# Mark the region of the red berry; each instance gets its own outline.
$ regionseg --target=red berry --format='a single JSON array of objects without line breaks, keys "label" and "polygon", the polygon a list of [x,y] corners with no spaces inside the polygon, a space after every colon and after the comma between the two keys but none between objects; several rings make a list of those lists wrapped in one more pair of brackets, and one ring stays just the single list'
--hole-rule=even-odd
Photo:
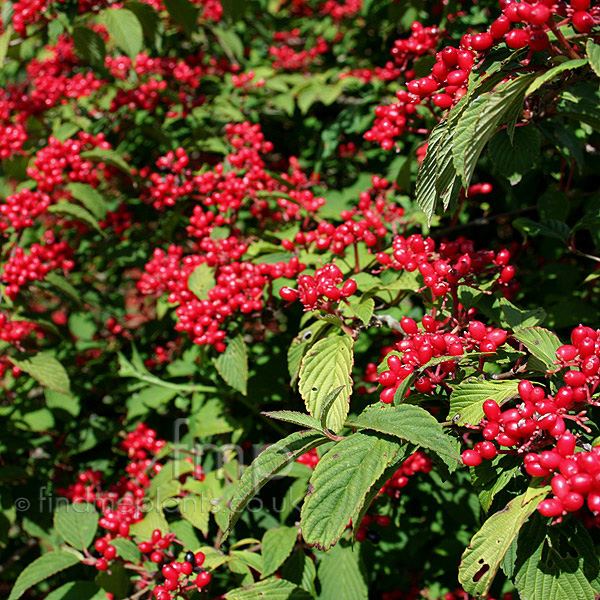
[{"label": "red berry", "polygon": [[160,564],[163,560],[163,553],[160,551],[155,551],[151,553],[150,560],[156,564]]},{"label": "red berry", "polygon": [[462,457],[463,463],[467,466],[471,467],[478,466],[482,461],[482,457],[477,451],[473,450],[467,450],[462,453]]},{"label": "red berry", "polygon": [[103,571],[107,570],[108,566],[106,559],[102,558],[96,559],[95,566],[98,571]]},{"label": "red berry", "polygon": [[207,571],[201,571],[196,578],[194,583],[199,587],[197,588],[201,588],[205,586],[209,583],[211,579],[211,574]]},{"label": "red berry", "polygon": [[493,38],[492,34],[486,32],[486,33],[477,34],[472,37],[471,42],[472,48],[475,50],[481,51],[489,49],[493,43]]},{"label": "red berry", "polygon": [[573,14],[572,18],[572,22],[573,26],[578,32],[583,33],[589,33],[594,25],[594,21],[592,17],[588,12],[584,11],[578,11]]},{"label": "red berry", "polygon": [[538,510],[543,516],[548,517],[556,517],[561,515],[563,511],[563,506],[561,502],[556,498],[544,500],[538,505]]}]

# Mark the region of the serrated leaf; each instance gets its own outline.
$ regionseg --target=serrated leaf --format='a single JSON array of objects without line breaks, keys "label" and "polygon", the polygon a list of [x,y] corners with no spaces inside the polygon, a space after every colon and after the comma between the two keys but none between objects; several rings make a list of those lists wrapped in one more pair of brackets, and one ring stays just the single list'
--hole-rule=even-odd
[{"label": "serrated leaf", "polygon": [[526,600],[596,600],[600,592],[599,568],[598,559],[593,542],[583,524],[574,519],[569,520],[549,528],[540,515],[534,515],[523,528],[516,543],[516,558],[513,568],[513,579],[521,597]]},{"label": "serrated leaf", "polygon": [[314,431],[301,431],[292,434],[266,448],[252,463],[244,472],[237,486],[235,493],[230,502],[230,507],[232,512],[228,529],[225,534],[227,536],[241,515],[245,507],[250,500],[269,479],[302,454],[326,442],[328,438]]},{"label": "serrated leaf", "polygon": [[431,450],[437,454],[452,471],[460,464],[460,458],[457,441],[455,438],[445,434],[441,425],[428,411],[419,406],[405,404],[387,407],[379,405],[370,406],[354,420],[349,422],[348,426],[372,430],[399,438],[414,445]]},{"label": "serrated leaf", "polygon": [[24,372],[30,375],[35,379],[43,386],[64,394],[70,394],[70,381],[67,373],[63,366],[56,358],[45,352],[40,352],[32,356],[25,358],[19,359],[12,357],[10,359],[13,364],[18,367]]},{"label": "serrated leaf", "polygon": [[574,59],[562,63],[552,68],[540,75],[536,77],[528,87],[525,95],[529,96],[555,77],[568,70],[576,69],[588,64],[588,59]]},{"label": "serrated leaf", "polygon": [[80,559],[74,553],[63,551],[51,551],[41,556],[28,565],[21,571],[9,596],[8,600],[18,600],[29,588],[59,572],[79,563]]},{"label": "serrated leaf", "polygon": [[100,35],[91,29],[83,26],[74,26],[72,33],[72,37],[76,52],[88,63],[98,68],[103,68],[105,59],[106,51],[104,42]]},{"label": "serrated leaf", "polygon": [[106,592],[105,592],[92,582],[86,581],[72,581],[65,584],[51,592],[45,597],[45,600],[106,600]]},{"label": "serrated leaf", "polygon": [[368,600],[368,587],[365,577],[366,570],[360,559],[359,549],[360,545],[351,546],[339,544],[322,555],[318,570],[318,577],[321,584],[321,598],[325,599],[336,598],[347,600]]},{"label": "serrated leaf", "polygon": [[273,577],[257,583],[241,588],[229,591],[222,597],[229,600],[313,600],[311,595],[303,589],[296,586],[291,582]]},{"label": "serrated leaf", "polygon": [[55,528],[63,539],[76,549],[84,551],[92,542],[96,533],[98,524],[99,516],[92,504],[86,503],[74,503],[76,504],[63,505],[59,506],[55,511],[53,520]]},{"label": "serrated leaf", "polygon": [[375,300],[371,297],[363,296],[352,301],[351,301],[348,307],[351,312],[366,326],[369,324],[373,315],[375,306]]},{"label": "serrated leaf", "polygon": [[152,6],[136,0],[131,0],[125,3],[124,7],[134,13],[142,26],[144,36],[149,42],[154,43],[157,28],[160,22],[160,18],[158,14]]},{"label": "serrated leaf", "polygon": [[299,377],[299,390],[309,413],[317,418],[322,412],[323,404],[330,393],[339,386],[344,388],[332,404],[327,417],[327,427],[337,434],[343,427],[349,408],[349,400],[352,388],[351,374],[353,362],[353,340],[349,335],[345,334],[341,336],[331,336],[320,340],[311,347],[302,360]]},{"label": "serrated leaf", "polygon": [[68,202],[62,201],[48,207],[48,212],[72,217],[75,219],[79,220],[93,228],[104,236],[107,236],[100,226],[97,219],[86,209],[76,204]]},{"label": "serrated leaf", "polygon": [[49,283],[67,296],[73,300],[78,304],[81,304],[81,298],[78,290],[67,280],[56,272],[49,272],[46,276],[45,281]]},{"label": "serrated leaf", "polygon": [[67,190],[70,192],[74,199],[79,200],[97,219],[101,220],[106,217],[107,209],[106,203],[101,193],[90,185],[77,182],[72,182],[67,185]]},{"label": "serrated leaf", "polygon": [[138,564],[141,558],[141,554],[136,544],[131,540],[126,538],[118,537],[112,540],[111,543],[117,550],[117,556],[124,560]]},{"label": "serrated leaf", "polygon": [[194,293],[198,299],[203,300],[208,299],[208,291],[215,287],[216,283],[214,275],[214,270],[206,263],[201,263],[189,276],[187,282],[188,289]]},{"label": "serrated leaf", "polygon": [[179,510],[183,518],[190,522],[191,524],[202,532],[206,537],[208,534],[209,520],[211,505],[207,497],[195,495],[191,495],[179,500],[178,504]]},{"label": "serrated leaf", "polygon": [[484,416],[483,409],[483,403],[488,399],[494,400],[500,405],[509,399],[517,396],[519,380],[493,381],[484,381],[473,378],[469,378],[455,387],[450,396],[450,404],[449,419],[459,426],[467,424],[478,425]]},{"label": "serrated leaf", "polygon": [[192,3],[187,0],[163,0],[165,6],[171,17],[175,23],[182,27],[187,34],[193,33],[196,28],[198,19],[198,12]]},{"label": "serrated leaf", "polygon": [[318,419],[322,428],[326,430],[326,425],[329,413],[341,392],[344,390],[344,386],[340,386],[333,389],[327,396],[323,402],[321,408],[320,414],[318,415]]},{"label": "serrated leaf", "polygon": [[463,554],[459,570],[459,580],[466,592],[476,596],[485,596],[488,592],[499,566],[510,546],[516,538],[522,526],[533,513],[539,504],[547,494],[550,488],[531,489],[511,500],[505,508],[490,517],[473,537],[468,547]]},{"label": "serrated leaf", "polygon": [[349,436],[331,448],[319,461],[310,480],[309,491],[301,512],[301,523],[303,539],[310,545],[326,550],[335,545],[350,522],[355,522],[356,516],[362,508],[366,497],[373,485],[387,468],[400,462],[405,454],[406,446],[388,437],[378,436],[369,432],[359,432]]},{"label": "serrated leaf", "polygon": [[234,389],[247,396],[248,366],[248,360],[246,346],[241,335],[237,337],[229,341],[225,351],[219,355],[217,359],[213,361],[217,370],[225,382]]},{"label": "serrated leaf", "polygon": [[282,411],[269,411],[261,413],[271,418],[295,424],[301,427],[306,428],[313,429],[325,434],[325,433],[320,421],[314,417],[297,411],[289,411],[286,410]]},{"label": "serrated leaf", "polygon": [[553,332],[541,327],[527,327],[513,334],[516,339],[525,345],[528,350],[537,360],[533,362],[530,360],[528,364],[529,368],[544,371],[552,370],[555,366],[553,363],[556,359],[556,351],[562,344],[559,338]]},{"label": "serrated leaf", "polygon": [[515,111],[515,107],[522,104],[526,88],[535,75],[523,75],[504,83],[499,84],[494,90],[480,95],[467,106],[457,124],[453,140],[453,163],[457,173],[462,179],[462,184],[466,188],[469,184],[478,159],[483,149],[486,144],[502,123],[504,118]]},{"label": "serrated leaf", "polygon": [[244,59],[244,44],[238,35],[231,29],[226,29],[218,27],[212,27],[212,29],[219,41],[219,42],[226,50],[230,54],[238,61]]},{"label": "serrated leaf", "polygon": [[324,330],[327,326],[327,323],[320,321],[316,321],[311,326],[307,327],[299,332],[292,342],[287,353],[288,369],[291,379],[291,384],[293,385],[298,376],[302,359],[307,349],[315,342],[317,338]]},{"label": "serrated leaf", "polygon": [[262,541],[261,552],[263,559],[263,567],[262,578],[266,577],[274,573],[285,561],[292,552],[298,536],[298,529],[295,527],[279,527],[269,529],[264,535]]},{"label": "serrated leaf", "polygon": [[142,26],[136,15],[131,11],[124,8],[118,9],[106,9],[103,13],[107,30],[109,34],[121,48],[133,61],[143,48],[143,31]]},{"label": "serrated leaf", "polygon": [[490,141],[488,150],[491,158],[498,171],[508,179],[513,186],[520,181],[523,175],[535,165],[539,159],[540,153],[540,133],[533,125],[515,128],[512,144],[508,135],[505,131],[501,131],[494,135]]}]

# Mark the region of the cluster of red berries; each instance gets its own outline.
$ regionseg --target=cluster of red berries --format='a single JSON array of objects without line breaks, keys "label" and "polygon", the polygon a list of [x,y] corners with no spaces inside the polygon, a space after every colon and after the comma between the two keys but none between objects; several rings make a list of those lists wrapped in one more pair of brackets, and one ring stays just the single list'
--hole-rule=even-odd
[{"label": "cluster of red berries", "polygon": [[44,244],[34,243],[29,250],[29,254],[26,254],[22,247],[16,247],[13,254],[5,264],[0,278],[6,285],[5,292],[8,297],[12,299],[16,298],[21,288],[29,282],[44,280],[49,272],[60,268],[65,272],[73,269],[74,263],[72,259],[73,251],[65,241],[55,241],[53,233],[49,230],[44,233],[46,240]]},{"label": "cluster of red berries", "polygon": [[[546,50],[550,44],[548,34],[549,30],[559,30],[553,16],[557,15],[571,22],[576,31],[587,35],[600,20],[600,6],[590,7],[590,0],[571,0],[570,5],[549,0],[532,1],[500,0],[499,5],[503,14],[494,21],[486,32],[463,35],[458,48],[448,46],[435,54],[436,61],[430,75],[408,81],[406,95],[397,93],[399,103],[375,108],[375,124],[364,136],[367,141],[376,141],[386,150],[392,149],[396,138],[404,132],[408,114],[414,114],[414,110],[408,111],[408,106],[415,108],[420,103],[427,99],[436,107],[446,110],[466,94],[468,78],[477,60],[493,46],[503,41],[510,49],[529,47],[530,53]],[[408,61],[418,47],[420,52],[431,51],[439,39],[439,33],[436,29],[430,33],[419,23],[413,23],[412,28],[413,33],[408,40],[398,40],[391,54],[401,62],[406,80],[410,79],[413,73],[406,72]],[[573,57],[576,51],[560,33],[558,38],[561,43],[560,51]],[[411,43],[413,36],[418,37],[420,44],[415,40]],[[519,24],[523,24],[523,28],[515,28]]]},{"label": "cluster of red berries", "polygon": [[22,153],[22,148],[28,137],[24,127],[20,123],[12,124],[2,124],[0,121],[0,160],[10,159],[14,156]]},{"label": "cluster of red berries", "polygon": [[[140,291],[147,294],[169,292],[169,302],[180,304],[175,311],[179,321],[175,326],[176,331],[187,333],[197,345],[213,345],[217,351],[224,351],[226,332],[220,327],[234,313],[248,314],[260,311],[264,306],[264,292],[270,282],[281,277],[293,278],[305,268],[296,257],[292,257],[288,263],[258,264],[234,261],[218,266],[216,273],[216,285],[207,292],[207,298],[199,299],[189,288],[188,279],[200,264],[208,263],[208,256],[190,255],[183,257],[183,248],[175,246],[170,246],[167,253],[160,249],[155,249],[153,260],[146,265],[145,272],[137,284]],[[211,258],[218,264],[219,252],[211,252]]]},{"label": "cluster of red berries", "polygon": [[33,226],[35,218],[44,213],[52,201],[48,194],[37,191],[32,191],[26,188],[18,192],[7,196],[4,203],[0,205],[0,215],[4,220],[0,221],[0,232],[6,230],[10,227],[17,231],[24,228]]},{"label": "cluster of red berries", "polygon": [[501,329],[486,326],[480,321],[470,321],[468,328],[461,332],[445,332],[444,328],[450,319],[441,322],[426,314],[422,319],[423,331],[419,330],[418,325],[414,319],[404,316],[399,323],[406,336],[394,344],[392,352],[387,355],[387,369],[379,373],[378,380],[383,387],[380,393],[381,401],[388,404],[393,402],[397,391],[404,380],[427,365],[432,359],[447,356],[448,360],[440,362],[424,371],[414,382],[414,387],[417,392],[425,394],[432,392],[447,377],[456,372],[457,362],[454,358],[474,350],[493,354],[507,339],[507,332]]},{"label": "cluster of red berries", "polygon": [[315,468],[319,461],[319,457],[316,448],[303,454],[296,459],[297,462],[305,465],[312,469]]},{"label": "cluster of red berries", "polygon": [[164,583],[155,587],[152,592],[157,600],[171,600],[193,589],[200,591],[210,583],[211,579],[210,573],[202,568],[205,560],[205,555],[201,552],[194,553],[188,550],[185,555],[185,561],[181,562],[173,561],[163,566],[161,572],[165,579]]},{"label": "cluster of red berries", "polygon": [[474,286],[484,282],[485,277],[496,277],[496,284],[505,287],[511,282],[515,273],[514,267],[508,264],[510,252],[505,249],[495,253],[490,250],[476,251],[472,241],[460,236],[456,241],[440,243],[438,251],[432,238],[424,238],[417,233],[407,237],[397,236],[393,242],[391,255],[384,253],[377,254],[377,259],[384,267],[411,272],[418,270],[423,278],[425,286],[431,290],[432,298],[442,298],[461,285]]},{"label": "cluster of red berries", "polygon": [[315,44],[307,48],[297,51],[290,45],[270,46],[269,53],[273,60],[273,68],[277,70],[304,70],[313,63],[318,56],[324,54],[329,50],[329,46],[325,39],[320,36],[315,39]]},{"label": "cluster of red berries", "polygon": [[380,493],[384,493],[393,498],[398,498],[401,493],[401,489],[407,486],[409,482],[409,478],[420,472],[427,474],[431,472],[433,468],[432,460],[421,451],[417,451],[405,459],[394,475],[385,483]]},{"label": "cluster of red berries", "polygon": [[362,0],[346,0],[343,2],[339,2],[336,0],[325,0],[319,8],[319,13],[322,15],[330,15],[336,22],[345,18],[351,18],[358,14],[362,8],[363,5]]},{"label": "cluster of red berries", "polygon": [[280,295],[284,301],[292,302],[299,299],[305,310],[315,310],[320,309],[331,313],[332,305],[353,295],[357,289],[356,281],[352,279],[343,282],[343,274],[335,264],[328,264],[316,270],[314,276],[308,275],[299,275],[297,290],[286,286],[280,289]]},{"label": "cluster of red berries", "polygon": [[57,190],[63,193],[62,189],[67,183],[76,182],[86,183],[96,188],[99,183],[99,168],[92,162],[81,157],[82,152],[96,148],[101,149],[111,149],[110,145],[105,139],[104,133],[100,133],[96,136],[80,131],[76,139],[68,139],[62,142],[52,136],[48,137],[48,144],[37,153],[32,166],[27,168],[27,173],[37,184],[37,190],[51,195]]}]

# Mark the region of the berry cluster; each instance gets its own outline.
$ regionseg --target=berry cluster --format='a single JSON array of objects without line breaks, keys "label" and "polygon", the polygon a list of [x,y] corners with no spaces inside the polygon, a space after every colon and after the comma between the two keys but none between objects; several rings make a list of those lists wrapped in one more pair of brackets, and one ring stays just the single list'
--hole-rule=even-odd
[{"label": "berry cluster", "polygon": [[490,250],[475,251],[473,242],[461,236],[456,241],[440,243],[438,251],[432,238],[424,238],[417,233],[406,238],[398,235],[393,241],[391,257],[388,253],[379,253],[376,258],[384,267],[411,272],[418,270],[422,277],[426,287],[430,289],[433,298],[442,298],[450,293],[454,294],[459,284],[476,287],[495,276],[495,286],[508,287],[515,274],[515,268],[508,264],[510,253],[506,249],[495,253]]},{"label": "berry cluster", "polygon": [[202,568],[206,556],[201,552],[194,553],[188,550],[185,555],[185,561],[181,562],[173,561],[163,566],[161,572],[165,579],[164,583],[155,587],[152,592],[157,600],[172,600],[172,598],[178,597],[188,591],[194,589],[200,591],[210,583],[211,579],[210,573]]},{"label": "berry cluster", "polygon": [[332,312],[332,305],[353,295],[357,289],[356,282],[353,278],[343,282],[343,274],[335,264],[329,264],[316,270],[314,276],[308,275],[301,275],[298,279],[298,290],[288,287],[281,288],[280,293],[283,300],[290,302],[299,299],[305,310],[323,310],[327,312]]},{"label": "berry cluster", "polygon": [[305,47],[301,50],[295,50],[293,46],[303,43],[300,39],[288,38],[288,43],[291,45],[270,46],[269,53],[273,60],[273,68],[277,70],[306,70],[309,66],[313,64],[318,56],[326,53],[329,49],[328,43],[319,35],[315,41],[314,45],[307,48]]},{"label": "berry cluster", "polygon": [[61,269],[66,272],[74,268],[74,263],[72,259],[73,251],[65,241],[55,241],[52,231],[48,230],[44,236],[46,240],[44,244],[34,243],[29,250],[29,254],[26,254],[22,247],[16,247],[13,254],[5,264],[0,279],[6,284],[5,293],[9,298],[14,299],[18,294],[21,288],[29,282],[44,280],[48,273],[53,270]]}]

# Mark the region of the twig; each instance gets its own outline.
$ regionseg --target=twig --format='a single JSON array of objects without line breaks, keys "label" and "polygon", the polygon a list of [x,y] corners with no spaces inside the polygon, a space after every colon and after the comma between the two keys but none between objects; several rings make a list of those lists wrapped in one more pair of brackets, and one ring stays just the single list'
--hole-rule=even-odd
[{"label": "twig", "polygon": [[385,326],[395,331],[403,334],[405,333],[401,326],[400,322],[391,316],[389,315],[374,315],[371,320],[371,324],[375,326],[380,327]]}]

